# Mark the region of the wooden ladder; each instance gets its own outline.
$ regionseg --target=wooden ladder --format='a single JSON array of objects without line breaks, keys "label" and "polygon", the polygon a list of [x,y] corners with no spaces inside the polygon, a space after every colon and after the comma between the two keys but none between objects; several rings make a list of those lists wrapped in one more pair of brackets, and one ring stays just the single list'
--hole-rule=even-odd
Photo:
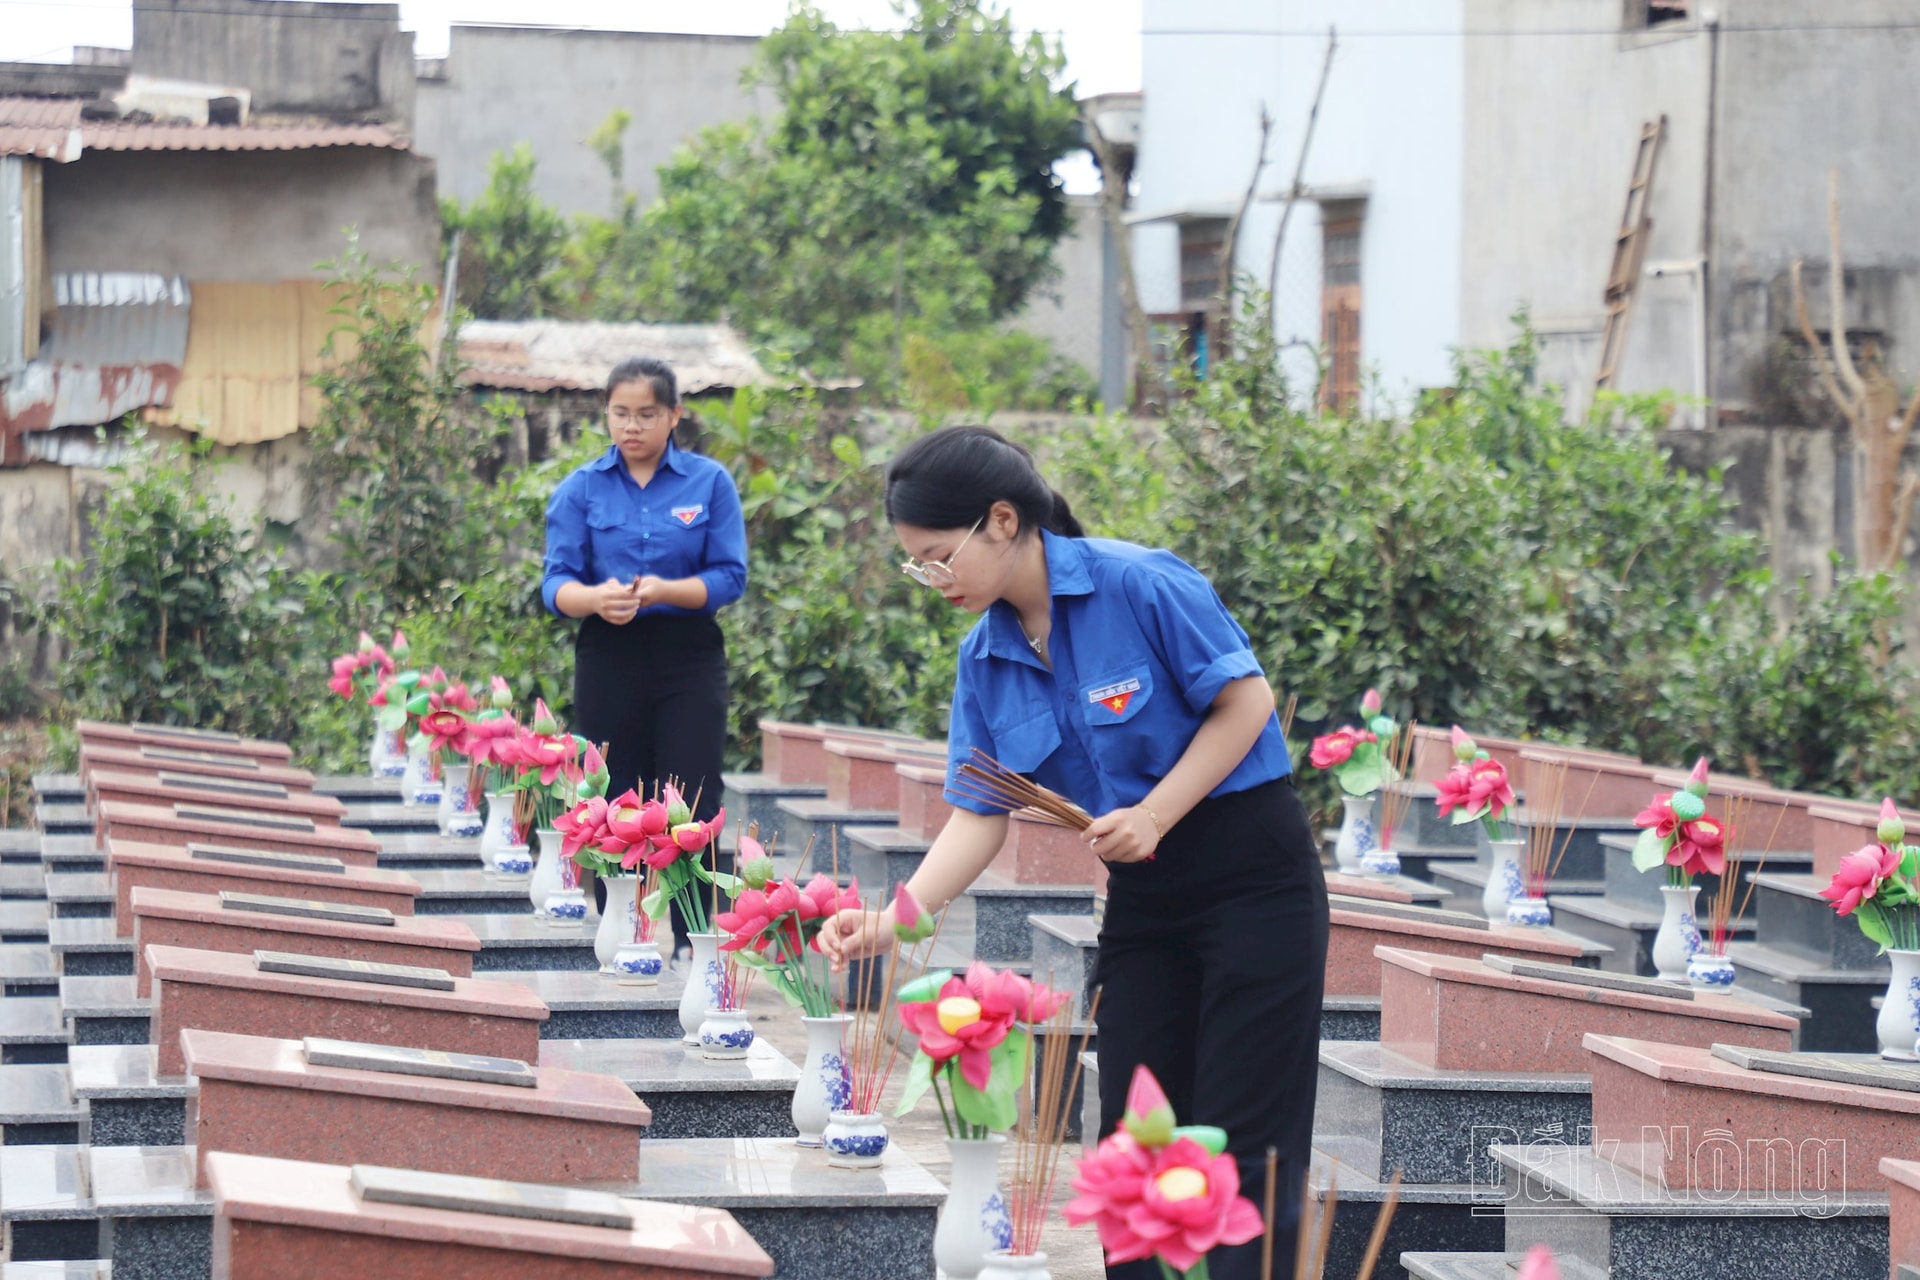
[{"label": "wooden ladder", "polygon": [[1604,296],[1606,312],[1596,390],[1605,390],[1611,385],[1624,350],[1628,317],[1645,256],[1651,228],[1650,208],[1657,165],[1667,131],[1668,118],[1664,115],[1643,125],[1636,152],[1634,168]]}]

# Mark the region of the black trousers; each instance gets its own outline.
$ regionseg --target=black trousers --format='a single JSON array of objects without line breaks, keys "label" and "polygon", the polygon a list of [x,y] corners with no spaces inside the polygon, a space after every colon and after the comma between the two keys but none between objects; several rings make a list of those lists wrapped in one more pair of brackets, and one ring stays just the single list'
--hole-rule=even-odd
[{"label": "black trousers", "polygon": [[[711,617],[671,616],[642,617],[618,627],[596,616],[584,620],[576,641],[575,726],[580,736],[608,746],[609,799],[632,788],[648,799],[670,778],[678,778],[697,819],[710,819],[721,807],[728,708],[728,670],[723,635]],[[676,921],[676,930],[684,936],[684,922]]]},{"label": "black trousers", "polygon": [[[1268,1147],[1279,1153],[1274,1250],[1276,1274],[1290,1274],[1311,1142],[1329,917],[1324,877],[1306,813],[1289,779],[1203,801],[1167,834],[1153,862],[1112,867],[1106,915],[1099,941],[1098,979],[1104,989],[1097,1018],[1102,1137],[1117,1128],[1136,1064],[1147,1064],[1163,1086],[1180,1122],[1225,1128],[1247,1198],[1262,1206]],[[1209,1267],[1214,1280],[1252,1280],[1259,1275],[1260,1241],[1214,1251]],[[1158,1264],[1150,1260],[1107,1268],[1109,1280],[1160,1280]]]}]

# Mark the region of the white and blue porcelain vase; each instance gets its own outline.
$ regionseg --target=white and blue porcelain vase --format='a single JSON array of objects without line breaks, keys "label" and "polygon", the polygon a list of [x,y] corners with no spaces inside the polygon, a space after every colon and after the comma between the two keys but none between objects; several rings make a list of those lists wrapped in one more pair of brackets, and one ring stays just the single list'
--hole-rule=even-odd
[{"label": "white and blue porcelain vase", "polygon": [[683,1044],[697,1045],[699,1028],[708,1009],[721,1004],[724,975],[717,948],[720,935],[716,933],[689,933],[688,940],[693,954],[686,968],[686,978],[678,1013],[683,1030]]},{"label": "white and blue porcelain vase", "polygon": [[1737,971],[1733,963],[1725,953],[1714,951],[1704,945],[1689,960],[1687,966],[1687,978],[1690,985],[1696,989],[1712,991],[1725,991],[1733,986],[1737,977]]},{"label": "white and blue porcelain vase", "polygon": [[807,1052],[793,1096],[790,1114],[798,1134],[796,1141],[802,1147],[822,1146],[822,1136],[835,1111],[845,1109],[851,1099],[852,1087],[851,1074],[844,1047],[845,1030],[851,1021],[851,1015],[843,1014],[801,1018],[807,1034]]},{"label": "white and blue porcelain vase", "polygon": [[1687,983],[1689,960],[1701,949],[1701,938],[1695,914],[1695,900],[1700,886],[1689,884],[1684,886],[1664,885],[1661,889],[1664,902],[1663,917],[1653,943],[1651,956],[1659,979],[1677,983]]},{"label": "white and blue porcelain vase", "polygon": [[1507,907],[1506,922],[1513,925],[1533,927],[1546,927],[1551,925],[1553,915],[1546,899],[1527,896],[1510,898]]},{"label": "white and blue porcelain vase", "polygon": [[996,1251],[988,1257],[985,1267],[979,1272],[977,1280],[1052,1280],[1047,1267],[1048,1257],[1044,1252],[1022,1255]]},{"label": "white and blue porcelain vase", "polygon": [[601,876],[606,892],[606,907],[602,910],[595,938],[595,952],[601,974],[613,974],[615,958],[622,944],[633,941],[638,935],[638,909],[634,892],[636,878],[632,875]]},{"label": "white and blue porcelain vase", "polygon": [[1365,876],[1381,879],[1391,879],[1399,876],[1402,870],[1400,860],[1393,850],[1384,846],[1377,846],[1361,856],[1361,871]]},{"label": "white and blue porcelain vase", "polygon": [[[486,821],[480,836],[479,855],[484,871],[491,874],[524,874],[531,869],[531,851],[515,839],[512,814],[515,792],[493,792],[486,795]],[[509,862],[526,861],[526,868],[519,873],[509,872],[501,865],[501,855],[517,850],[522,858],[508,858]]]},{"label": "white and blue porcelain vase", "polygon": [[401,730],[386,730],[376,724],[369,746],[369,765],[371,776],[378,778],[399,778],[406,772],[407,751]]},{"label": "white and blue porcelain vase", "polygon": [[880,1165],[890,1139],[883,1117],[877,1113],[836,1110],[823,1132],[822,1141],[829,1166],[852,1169],[874,1168]]},{"label": "white and blue porcelain vase", "polygon": [[979,1280],[991,1254],[1012,1249],[1012,1222],[1007,1200],[998,1183],[998,1160],[1007,1139],[995,1133],[984,1139],[947,1139],[952,1161],[948,1196],[940,1212],[934,1238],[934,1256],[940,1271],[954,1280]]},{"label": "white and blue porcelain vase", "polygon": [[656,942],[637,940],[620,944],[612,965],[612,971],[619,985],[641,986],[657,984],[664,967],[664,962]]},{"label": "white and blue porcelain vase", "polygon": [[547,899],[562,886],[562,851],[563,837],[556,828],[542,828],[537,830],[538,856],[532,870],[528,886],[529,896],[536,918],[545,918]]},{"label": "white and blue porcelain vase", "polygon": [[1378,846],[1372,816],[1376,799],[1375,795],[1355,796],[1342,795],[1344,817],[1335,842],[1335,857],[1338,870],[1352,874],[1362,874],[1362,858]]},{"label": "white and blue porcelain vase", "polygon": [[482,815],[478,812],[471,789],[470,765],[446,765],[443,770],[443,785],[438,814],[441,833],[445,836],[455,838],[469,838],[481,835],[485,825]]},{"label": "white and blue porcelain vase", "polygon": [[1507,923],[1507,906],[1513,899],[1526,897],[1520,860],[1522,841],[1516,840],[1491,840],[1491,853],[1488,865],[1488,877],[1482,900],[1483,911],[1490,923]]},{"label": "white and blue porcelain vase", "polygon": [[745,1011],[737,1009],[721,1009],[716,1007],[708,1009],[697,1033],[702,1057],[711,1060],[738,1060],[746,1057],[755,1039],[755,1033]]},{"label": "white and blue porcelain vase", "polygon": [[443,794],[442,767],[425,745],[415,747],[410,745],[407,753],[405,771],[402,776],[402,803],[410,805],[438,807]]},{"label": "white and blue porcelain vase", "polygon": [[1882,1057],[1902,1061],[1914,1061],[1916,1056],[1916,1041],[1920,1039],[1920,950],[1890,949],[1886,952],[1893,968],[1889,985],[1876,1021],[1876,1031]]}]

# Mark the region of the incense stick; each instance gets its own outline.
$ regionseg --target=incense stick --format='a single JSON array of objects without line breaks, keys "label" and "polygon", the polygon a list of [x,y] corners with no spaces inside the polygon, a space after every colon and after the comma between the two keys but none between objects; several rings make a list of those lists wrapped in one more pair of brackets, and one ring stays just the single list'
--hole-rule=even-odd
[{"label": "incense stick", "polygon": [[1526,762],[1528,769],[1527,788],[1528,826],[1525,853],[1525,883],[1528,897],[1544,900],[1551,875],[1556,865],[1553,852],[1564,800],[1568,762],[1563,758],[1546,761],[1530,757]]},{"label": "incense stick", "polygon": [[1357,1280],[1370,1280],[1384,1244],[1386,1235],[1396,1208],[1403,1171],[1396,1169],[1389,1185],[1387,1196],[1378,1213]]},{"label": "incense stick", "polygon": [[[1745,831],[1755,804],[1753,796],[1729,797],[1725,811],[1723,842],[1725,862],[1711,905],[1711,937],[1715,954],[1724,955],[1730,936],[1732,919],[1743,917],[1754,887],[1750,876],[1743,896],[1740,889],[1740,870],[1745,861],[1744,852],[1739,845],[1739,836]],[[1775,820],[1754,868],[1753,875],[1759,874],[1771,852],[1786,810],[1786,805],[1777,805]]]},{"label": "incense stick", "polygon": [[1266,1180],[1263,1199],[1263,1226],[1261,1268],[1261,1280],[1272,1280],[1274,1233],[1276,1210],[1276,1191],[1278,1156],[1276,1147],[1268,1146],[1266,1154]]},{"label": "incense stick", "polygon": [[1781,805],[1777,811],[1775,820],[1752,873],[1749,877],[1746,889],[1736,914],[1743,918],[1756,887],[1753,878],[1763,871],[1768,855],[1773,851],[1779,830],[1786,812],[1786,805]]},{"label": "incense stick", "polygon": [[1395,730],[1384,749],[1389,770],[1380,792],[1379,807],[1381,830],[1380,846],[1384,851],[1393,849],[1393,835],[1410,808],[1413,798],[1410,792],[1396,789],[1394,783],[1408,778],[1417,722],[1411,722]]},{"label": "incense stick", "polygon": [[878,1111],[904,1040],[904,1027],[894,1015],[898,988],[926,973],[946,915],[937,916],[934,930],[916,959],[910,952],[907,961],[909,975],[903,982],[900,977],[901,952],[909,950],[903,946],[891,949],[878,1005],[873,1004],[873,971],[868,969],[859,985],[852,1006],[854,1020],[848,1031],[848,1057],[851,1082],[851,1110],[864,1113]]},{"label": "incense stick", "polygon": [[[1059,1162],[1071,1116],[1071,1100],[1079,1090],[1084,1059],[1102,993],[1096,987],[1077,1047],[1071,1034],[1074,1019],[1072,1000],[1062,1004],[1045,1022],[1048,1033],[1033,1075],[1036,1095],[1026,1123],[1016,1131],[1013,1175],[1009,1182],[1014,1254],[1036,1254],[1057,1185]],[[1033,1057],[1030,1028],[1029,1057]]]},{"label": "incense stick", "polygon": [[1297,713],[1299,698],[1297,693],[1289,693],[1279,717],[1280,730],[1283,740],[1291,737]]},{"label": "incense stick", "polygon": [[972,761],[959,766],[950,785],[955,792],[1005,812],[1018,812],[1036,820],[1077,830],[1086,830],[1093,818],[1082,808],[1056,793],[1007,768],[978,748],[971,748]]}]

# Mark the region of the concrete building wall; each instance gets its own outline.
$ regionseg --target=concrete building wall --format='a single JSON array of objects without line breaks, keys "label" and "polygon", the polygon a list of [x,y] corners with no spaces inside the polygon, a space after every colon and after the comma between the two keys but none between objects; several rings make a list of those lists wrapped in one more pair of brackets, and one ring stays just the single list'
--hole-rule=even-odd
[{"label": "concrete building wall", "polygon": [[585,140],[617,107],[629,110],[633,119],[625,139],[624,185],[645,204],[659,193],[654,170],[707,126],[771,112],[776,103],[766,89],[750,90],[740,83],[758,42],[754,38],[453,26],[445,69],[419,81],[416,149],[438,160],[441,194],[468,201],[485,190],[492,155],[526,141],[537,158],[536,187],[541,197],[567,213],[607,214],[612,206],[612,186],[606,168]]},{"label": "concrete building wall", "polygon": [[[1466,104],[1464,117],[1461,338],[1471,348],[1510,343],[1515,310],[1525,307],[1542,337],[1543,378],[1568,388],[1573,412],[1583,412],[1598,372],[1605,292],[1641,127],[1664,113],[1670,124],[1656,174],[1647,261],[1679,263],[1700,257],[1705,189],[1707,39],[1696,29],[1627,30],[1621,0],[1465,0],[1469,28],[1518,33],[1464,41]],[[1700,348],[1695,275],[1676,273],[1641,282],[1615,387],[1622,390],[1694,390]]]},{"label": "concrete building wall", "polygon": [[1072,218],[1070,229],[1053,250],[1057,275],[1053,280],[1035,290],[1019,313],[1008,321],[1013,328],[1047,339],[1060,355],[1077,363],[1096,379],[1102,375],[1114,291],[1108,289],[1109,251],[1099,196],[1070,196]]},{"label": "concrete building wall", "polygon": [[251,90],[253,112],[385,120],[407,127],[412,119],[414,92],[412,33],[400,31],[397,4],[316,3],[311,0],[134,0],[132,72],[139,75],[241,86]]},{"label": "concrete building wall", "polygon": [[438,218],[431,161],[410,153],[377,148],[332,148],[289,152],[89,152],[72,164],[49,166],[45,178],[47,249],[52,271],[136,271],[183,275],[190,281],[272,281],[323,277],[316,264],[339,257],[345,246],[344,227],[358,227],[361,247],[374,262],[416,267],[433,279],[438,259]]},{"label": "concrete building wall", "polygon": [[[1146,215],[1171,207],[1210,205],[1231,211],[1246,188],[1258,150],[1258,118],[1263,103],[1274,121],[1260,199],[1244,222],[1236,264],[1265,284],[1282,207],[1276,197],[1289,184],[1324,55],[1326,28],[1337,25],[1341,39],[1306,166],[1305,184],[1319,191],[1366,195],[1362,251],[1362,364],[1377,376],[1388,406],[1405,403],[1418,388],[1448,383],[1459,332],[1462,97],[1461,39],[1448,33],[1459,27],[1462,0],[1376,0],[1364,6],[1319,0],[1145,0],[1143,50],[1144,120],[1136,208]],[[1321,342],[1321,207],[1311,199],[1294,208],[1275,295],[1279,339],[1315,348]],[[1146,227],[1135,240],[1147,310],[1170,311],[1178,300],[1178,238],[1169,227]],[[1289,361],[1304,375],[1312,359]]]}]

